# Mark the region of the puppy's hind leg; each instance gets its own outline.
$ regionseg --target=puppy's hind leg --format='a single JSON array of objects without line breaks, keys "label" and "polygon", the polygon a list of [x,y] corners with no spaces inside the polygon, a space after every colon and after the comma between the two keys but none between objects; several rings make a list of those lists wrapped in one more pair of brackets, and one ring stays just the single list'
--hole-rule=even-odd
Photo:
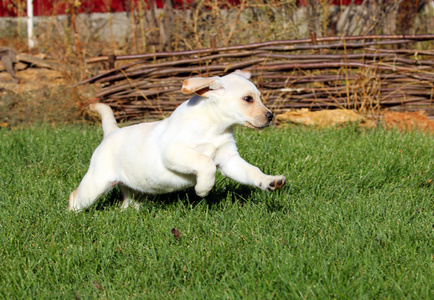
[{"label": "puppy's hind leg", "polygon": [[124,197],[123,204],[122,202],[121,209],[122,211],[127,209],[127,208],[131,206],[135,208],[138,212],[140,208],[140,204],[138,201],[141,195],[139,195],[136,193],[130,188],[126,186],[122,185],[120,185],[120,187]]},{"label": "puppy's hind leg", "polygon": [[93,176],[87,173],[81,182],[78,188],[70,194],[69,201],[69,205],[68,209],[72,211],[80,211],[85,209],[95,203],[98,198],[108,190],[116,183]]}]

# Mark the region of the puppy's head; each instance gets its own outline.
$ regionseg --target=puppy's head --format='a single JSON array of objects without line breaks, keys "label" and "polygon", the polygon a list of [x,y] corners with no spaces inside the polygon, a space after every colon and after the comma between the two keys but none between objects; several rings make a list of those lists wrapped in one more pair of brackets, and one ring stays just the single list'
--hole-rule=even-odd
[{"label": "puppy's head", "polygon": [[185,94],[195,93],[204,98],[207,103],[207,107],[212,107],[212,112],[220,117],[223,122],[230,123],[230,125],[239,124],[252,128],[261,129],[269,125],[273,118],[273,113],[262,103],[259,91],[254,84],[250,81],[250,73],[238,70],[230,74],[222,77],[217,76],[208,78],[195,77],[185,80],[181,91]]}]

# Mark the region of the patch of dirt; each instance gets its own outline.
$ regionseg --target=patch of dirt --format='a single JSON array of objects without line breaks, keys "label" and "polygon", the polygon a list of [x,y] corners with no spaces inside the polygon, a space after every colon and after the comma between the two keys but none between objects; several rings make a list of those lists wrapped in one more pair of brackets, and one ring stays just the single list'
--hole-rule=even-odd
[{"label": "patch of dirt", "polygon": [[[277,115],[277,120],[279,124],[291,123],[324,128],[337,127],[352,123],[357,123],[359,127],[372,128],[377,127],[376,122],[373,120],[365,117],[351,110],[343,109],[312,111],[305,109],[300,109],[286,112],[282,114]],[[396,128],[401,131],[406,132],[413,130],[418,130],[430,133],[434,133],[434,120],[430,119],[425,113],[426,112],[422,110],[415,112],[384,112],[383,125],[386,129]]]},{"label": "patch of dirt", "polygon": [[424,111],[418,111],[416,112],[386,112],[384,115],[384,124],[386,128],[396,128],[401,131],[422,130],[420,131],[434,133],[434,120],[429,119],[426,115]]},{"label": "patch of dirt", "polygon": [[80,105],[85,98],[81,94],[88,90],[71,87],[70,70],[66,69],[62,64],[52,61],[47,60],[43,55],[36,55],[32,56],[22,53],[16,55],[17,61],[14,65],[13,72],[0,63],[0,127],[12,127],[27,124],[31,124],[44,122],[55,123],[63,123],[79,121],[83,119],[82,109]]},{"label": "patch of dirt", "polygon": [[313,126],[323,128],[342,126],[343,125],[353,123],[358,123],[358,126],[370,128],[375,128],[377,124],[373,121],[351,110],[345,109],[326,110],[316,111],[311,111],[307,109],[301,109],[299,110],[289,111],[282,114],[277,115],[277,119],[279,123],[290,123],[301,124],[309,126]]},{"label": "patch of dirt", "polygon": [[12,77],[9,73],[5,72],[0,72],[0,91],[9,91],[15,93],[25,92],[29,91],[36,90],[47,87],[53,87],[65,84],[65,80],[63,74],[59,71],[41,68],[28,68],[16,72],[16,77],[18,82],[14,81]]}]

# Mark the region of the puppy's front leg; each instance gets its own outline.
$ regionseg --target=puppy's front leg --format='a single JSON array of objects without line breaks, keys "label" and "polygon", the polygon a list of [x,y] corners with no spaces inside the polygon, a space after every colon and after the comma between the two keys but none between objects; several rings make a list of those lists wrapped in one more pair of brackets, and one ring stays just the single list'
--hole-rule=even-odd
[{"label": "puppy's front leg", "polygon": [[236,181],[245,184],[255,186],[264,190],[268,190],[272,191],[283,187],[286,181],[285,177],[281,175],[276,175],[276,176],[264,174],[259,168],[250,164],[240,157],[237,151],[232,151],[232,154],[226,154],[225,156],[218,165],[219,168],[223,175]]},{"label": "puppy's front leg", "polygon": [[215,164],[211,158],[192,149],[179,144],[171,146],[166,153],[165,158],[165,166],[171,170],[183,174],[191,174],[196,175],[196,180],[195,191],[198,196],[203,197],[207,196],[215,184],[215,178],[216,168]]}]

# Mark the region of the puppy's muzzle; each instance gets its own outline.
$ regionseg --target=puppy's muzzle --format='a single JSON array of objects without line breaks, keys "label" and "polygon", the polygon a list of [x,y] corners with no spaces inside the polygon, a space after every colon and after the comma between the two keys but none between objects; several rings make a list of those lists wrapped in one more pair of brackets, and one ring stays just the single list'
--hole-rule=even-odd
[{"label": "puppy's muzzle", "polygon": [[274,115],[271,111],[267,111],[266,113],[262,115],[262,114],[257,117],[253,122],[246,121],[244,124],[246,126],[253,129],[262,129],[270,125],[274,117]]}]

